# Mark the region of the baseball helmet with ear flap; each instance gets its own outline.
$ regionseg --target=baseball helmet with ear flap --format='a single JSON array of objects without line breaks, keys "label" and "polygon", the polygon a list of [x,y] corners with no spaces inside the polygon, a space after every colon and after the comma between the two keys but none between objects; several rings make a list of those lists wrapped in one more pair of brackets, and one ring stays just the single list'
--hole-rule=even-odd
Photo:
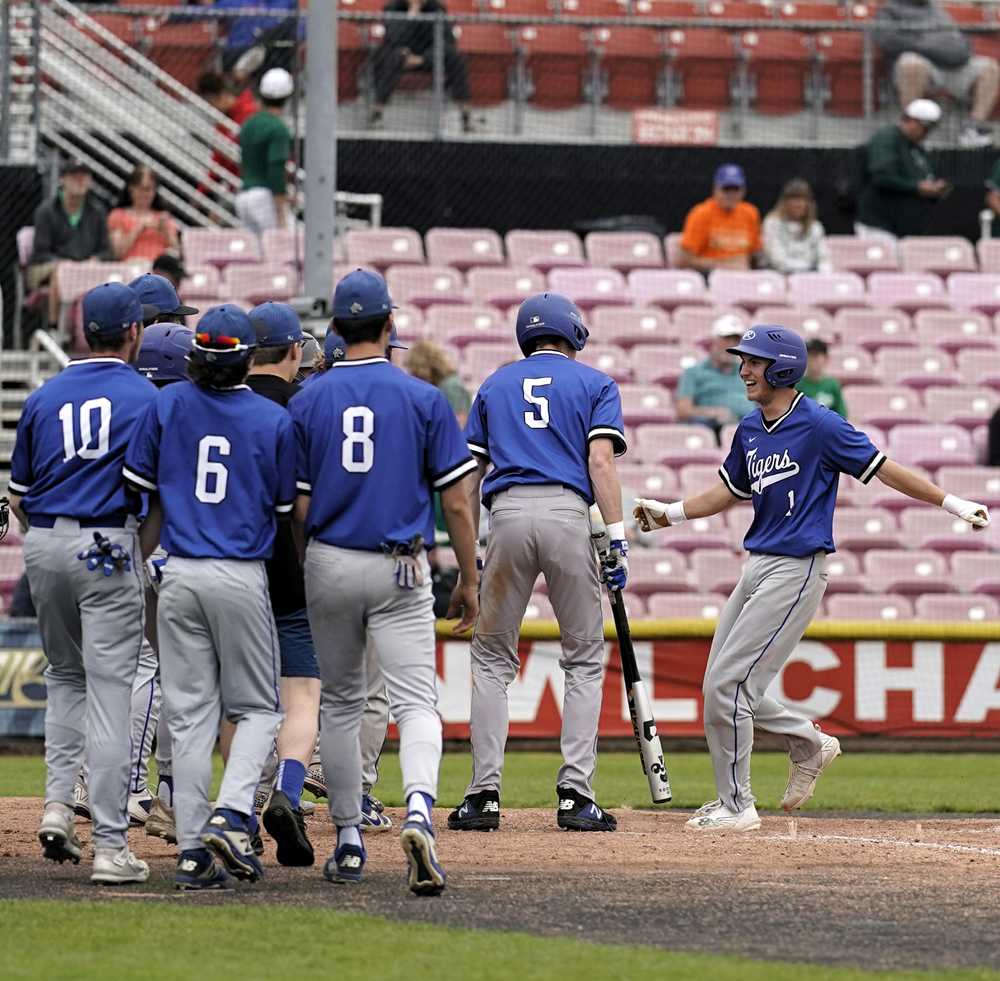
[{"label": "baseball helmet with ear flap", "polygon": [[590,335],[583,321],[583,317],[578,307],[569,299],[561,294],[546,292],[529,297],[520,305],[516,322],[516,338],[522,353],[527,354],[529,342],[545,337],[556,337],[567,341],[575,351],[581,351]]},{"label": "baseball helmet with ear flap", "polygon": [[804,342],[798,334],[784,327],[768,325],[755,325],[744,333],[738,346],[726,349],[728,353],[761,358],[772,362],[765,371],[764,378],[773,387],[794,387],[805,374],[808,356]]}]

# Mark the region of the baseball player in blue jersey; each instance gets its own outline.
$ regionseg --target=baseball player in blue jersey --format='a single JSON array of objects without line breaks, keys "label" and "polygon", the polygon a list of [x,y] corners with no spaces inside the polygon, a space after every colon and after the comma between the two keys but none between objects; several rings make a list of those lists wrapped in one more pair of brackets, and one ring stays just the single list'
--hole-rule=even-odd
[{"label": "baseball player in blue jersey", "polygon": [[[173,747],[174,801],[180,853],[175,880],[178,889],[224,889],[232,883],[228,873],[253,882],[264,872],[249,839],[254,792],[280,723],[278,645],[263,561],[272,553],[277,516],[291,514],[295,493],[295,447],[290,418],[283,408],[258,397],[243,383],[256,342],[255,330],[244,312],[229,304],[209,309],[198,325],[187,368],[191,383],[162,388],[140,421],[125,457],[124,476],[137,490],[157,495],[162,503],[160,542],[169,557],[163,568],[157,616],[164,704]],[[212,753],[222,715],[236,726],[214,812],[209,805]]]},{"label": "baseball player in blue jersey", "polygon": [[742,418],[720,472],[721,483],[695,497],[669,504],[639,498],[634,514],[644,531],[716,514],[741,501],[752,501],[754,517],[743,544],[749,555],[741,579],[720,616],[703,682],[705,732],[714,767],[718,798],[702,807],[685,826],[696,831],[754,831],[761,826],[750,784],[750,761],[754,726],[785,737],[791,759],[790,776],[781,804],[788,811],[799,807],[812,796],[818,777],[841,752],[838,742],[767,694],[768,687],[791,654],[816,611],[827,585],[826,556],[834,551],[832,525],[840,473],[867,483],[876,476],[886,485],[913,499],[942,507],[976,527],[985,527],[990,520],[986,506],[957,498],[891,460],[842,417],[794,390],[805,371],[807,358],[804,342],[794,332],[782,327],[754,326],[730,352],[741,357],[740,373],[749,399],[760,407]]},{"label": "baseball player in blue jersey", "polygon": [[331,816],[338,833],[336,849],[323,870],[332,882],[360,881],[366,853],[360,836],[362,789],[359,731],[367,692],[365,652],[369,640],[385,680],[400,736],[400,759],[408,811],[400,839],[409,864],[409,886],[416,894],[436,894],[445,887],[445,874],[436,856],[431,810],[436,795],[441,749],[441,722],[436,709],[435,636],[430,570],[424,548],[434,536],[433,492],[439,489],[462,577],[453,597],[453,609],[463,606],[464,616],[456,629],[469,629],[478,611],[474,532],[462,478],[475,468],[449,404],[438,390],[390,365],[385,355],[392,327],[391,301],[383,278],[359,269],[338,282],[334,296],[334,327],[347,343],[346,359],[333,364],[326,378],[302,391],[290,404],[299,451],[296,519],[304,525],[306,596],[319,657],[322,682],[321,746]]},{"label": "baseball player in blue jersey", "polygon": [[96,287],[85,296],[82,309],[85,336],[94,356],[74,362],[28,397],[19,422],[9,484],[13,511],[28,528],[24,547],[25,563],[47,659],[46,752],[47,775],[45,805],[39,836],[46,859],[79,861],[82,849],[73,828],[73,789],[84,755],[89,769],[94,855],[92,882],[112,884],[142,882],[148,878],[148,866],[129,851],[127,842],[130,751],[129,718],[132,687],[143,639],[144,616],[140,542],[136,532],[140,498],[127,492],[121,473],[122,461],[140,416],[156,395],[155,388],[132,368],[141,343],[144,317],[150,314],[129,287],[114,283]]},{"label": "baseball player in blue jersey", "polygon": [[619,564],[610,576],[618,589],[624,588],[628,569],[620,487],[614,459],[626,451],[620,394],[612,378],[575,360],[589,337],[579,309],[565,296],[548,292],[524,300],[517,314],[516,334],[524,359],[500,368],[484,382],[471,409],[466,428],[468,446],[479,462],[475,481],[470,482],[473,511],[478,524],[480,484],[492,464],[481,493],[491,516],[482,580],[480,617],[471,646],[473,685],[470,722],[474,772],[463,803],[449,816],[448,827],[455,830],[492,830],[499,827],[501,775],[508,732],[507,690],[519,671],[517,647],[521,622],[538,574],[544,575],[561,634],[561,666],[566,675],[561,742],[564,761],[556,780],[558,827],[582,831],[615,831],[616,819],[596,804],[593,789],[603,677],[604,640],[599,577],[591,540],[590,506],[596,502],[607,526]]}]

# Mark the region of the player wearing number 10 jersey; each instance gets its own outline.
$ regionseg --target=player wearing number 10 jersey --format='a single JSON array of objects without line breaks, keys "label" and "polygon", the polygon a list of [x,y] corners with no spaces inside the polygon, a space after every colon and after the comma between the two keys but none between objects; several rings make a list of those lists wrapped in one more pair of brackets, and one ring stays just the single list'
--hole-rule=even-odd
[{"label": "player wearing number 10 jersey", "polygon": [[[188,360],[191,383],[162,388],[139,424],[125,457],[125,478],[137,489],[161,496],[163,524],[159,539],[169,557],[162,574],[157,617],[164,702],[173,744],[176,823],[180,853],[176,882],[183,889],[224,888],[230,883],[205,846],[237,877],[254,881],[263,871],[250,845],[248,821],[253,809],[253,795],[280,723],[278,646],[264,563],[272,553],[277,517],[290,518],[295,496],[295,446],[291,420],[285,409],[254,394],[243,382],[256,344],[256,331],[245,313],[232,304],[209,309],[200,321]],[[236,728],[215,811],[210,814],[211,759],[221,712]]]}]

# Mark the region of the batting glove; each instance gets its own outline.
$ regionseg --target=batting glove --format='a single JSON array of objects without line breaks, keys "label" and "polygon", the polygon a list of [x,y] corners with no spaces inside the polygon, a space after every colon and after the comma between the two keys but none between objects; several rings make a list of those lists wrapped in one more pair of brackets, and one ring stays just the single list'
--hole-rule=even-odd
[{"label": "batting glove", "polygon": [[602,581],[607,584],[610,589],[617,591],[623,591],[627,582],[629,568],[628,563],[628,543],[623,539],[613,539],[610,543],[609,555],[602,568]]},{"label": "batting glove", "polygon": [[121,544],[113,543],[106,537],[96,530],[93,534],[95,544],[77,554],[78,559],[86,562],[88,571],[95,571],[99,566],[104,576],[109,577],[117,570],[127,572],[131,571],[131,559],[129,554]]},{"label": "batting glove", "polygon": [[146,575],[146,583],[153,593],[158,595],[162,582],[163,574],[163,570],[167,562],[168,556],[166,555],[159,556],[155,555],[145,560],[144,566]]},{"label": "batting glove", "polygon": [[413,589],[423,584],[423,574],[418,557],[411,555],[399,555],[396,559],[394,575],[397,586],[403,589]]},{"label": "batting glove", "polygon": [[984,528],[990,525],[990,518],[988,508],[984,505],[957,497],[948,493],[942,503],[942,507],[950,513],[968,522],[975,528]]},{"label": "batting glove", "polygon": [[633,514],[642,531],[647,532],[660,528],[679,524],[686,520],[683,502],[666,503],[651,499],[645,499],[637,498]]}]

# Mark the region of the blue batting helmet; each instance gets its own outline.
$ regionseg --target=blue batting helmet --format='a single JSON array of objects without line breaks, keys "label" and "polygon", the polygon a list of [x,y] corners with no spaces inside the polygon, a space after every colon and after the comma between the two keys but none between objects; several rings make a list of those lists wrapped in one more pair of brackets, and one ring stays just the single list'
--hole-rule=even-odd
[{"label": "blue batting helmet", "polygon": [[543,337],[556,337],[567,341],[575,351],[581,351],[585,346],[589,333],[583,322],[582,314],[573,302],[561,294],[546,292],[529,297],[519,307],[516,322],[516,338],[522,353],[528,354],[527,345]]},{"label": "blue batting helmet", "polygon": [[185,358],[190,353],[195,332],[187,327],[172,323],[158,323],[145,328],[139,353],[135,365],[137,370],[155,384],[159,385],[187,379]]},{"label": "blue batting helmet", "polygon": [[738,346],[727,348],[728,353],[765,359],[771,362],[765,371],[764,378],[773,387],[793,387],[805,374],[808,356],[804,342],[796,333],[784,327],[768,325],[755,325],[744,333]]}]

